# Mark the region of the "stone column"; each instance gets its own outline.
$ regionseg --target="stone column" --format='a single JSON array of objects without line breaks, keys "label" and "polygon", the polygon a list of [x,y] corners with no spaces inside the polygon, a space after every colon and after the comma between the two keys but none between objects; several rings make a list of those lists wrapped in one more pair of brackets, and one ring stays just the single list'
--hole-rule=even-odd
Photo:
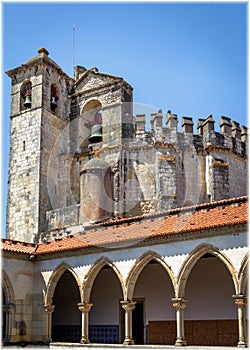
[{"label": "stone column", "polygon": [[183,346],[187,345],[184,334],[184,325],[183,310],[185,309],[187,302],[187,300],[183,298],[179,297],[181,298],[172,298],[173,306],[174,307],[176,311],[177,331],[177,338],[175,344],[175,346]]},{"label": "stone column", "polygon": [[47,339],[46,340],[47,342],[51,342],[52,340],[52,314],[55,308],[55,306],[53,305],[44,305],[44,310],[47,316],[46,319],[46,335]]},{"label": "stone column", "polygon": [[134,345],[134,342],[132,334],[132,311],[135,307],[136,303],[135,301],[121,301],[122,307],[125,311],[125,339],[123,343],[123,345]]},{"label": "stone column", "polygon": [[3,305],[3,311],[6,315],[6,327],[5,334],[3,334],[4,338],[3,340],[3,344],[7,344],[7,343],[11,342],[12,319],[12,315],[14,307],[14,304],[5,304],[7,305]]},{"label": "stone column", "polygon": [[247,297],[243,295],[239,294],[240,295],[233,295],[234,301],[238,308],[238,320],[239,338],[238,347],[241,347],[246,348],[247,346],[246,336],[245,317],[245,307],[247,304]]},{"label": "stone column", "polygon": [[89,338],[89,313],[93,304],[87,303],[78,303],[78,309],[81,311],[82,315],[82,330],[80,343],[83,344],[88,344],[90,343]]}]

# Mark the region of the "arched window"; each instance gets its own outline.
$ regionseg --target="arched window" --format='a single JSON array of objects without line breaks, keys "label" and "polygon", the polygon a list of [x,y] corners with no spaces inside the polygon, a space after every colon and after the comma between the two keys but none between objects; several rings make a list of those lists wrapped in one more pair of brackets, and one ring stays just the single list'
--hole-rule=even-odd
[{"label": "arched window", "polygon": [[50,97],[50,108],[52,112],[56,112],[56,109],[58,105],[59,94],[58,93],[58,88],[56,84],[52,84],[51,86]]},{"label": "arched window", "polygon": [[30,81],[26,81],[22,86],[20,93],[20,108],[21,112],[23,110],[30,109],[32,105],[32,84]]}]

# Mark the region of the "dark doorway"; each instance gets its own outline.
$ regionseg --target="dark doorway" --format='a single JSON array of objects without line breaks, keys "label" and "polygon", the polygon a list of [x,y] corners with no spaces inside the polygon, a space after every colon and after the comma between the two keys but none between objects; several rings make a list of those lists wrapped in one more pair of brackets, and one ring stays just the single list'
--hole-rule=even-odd
[{"label": "dark doorway", "polygon": [[[139,345],[144,344],[144,298],[135,298],[132,300],[137,302],[135,308],[132,312],[132,334],[135,344]],[[122,344],[125,338],[125,313],[124,309],[120,306],[120,341]]]},{"label": "dark doorway", "polygon": [[144,301],[145,300],[141,299],[134,300],[137,301],[135,308],[132,312],[132,331],[133,337],[135,344],[144,344]]}]

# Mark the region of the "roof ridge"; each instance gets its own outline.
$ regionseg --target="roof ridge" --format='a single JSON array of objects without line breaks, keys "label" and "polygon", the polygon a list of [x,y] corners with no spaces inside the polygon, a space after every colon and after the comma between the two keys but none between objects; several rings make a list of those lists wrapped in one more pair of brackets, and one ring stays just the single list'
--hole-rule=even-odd
[{"label": "roof ridge", "polygon": [[195,210],[196,211],[197,211],[208,208],[212,208],[223,205],[247,202],[248,198],[248,196],[240,196],[242,197],[238,197],[211,202],[198,204],[196,205],[189,206],[176,208],[174,209],[170,209],[164,212],[151,214],[147,214],[139,215],[134,217],[120,218],[106,221],[89,226],[86,226],[85,229],[89,230],[100,227],[111,226],[115,224],[120,224],[138,221],[145,219],[157,218],[162,217],[168,215],[168,216]]},{"label": "roof ridge", "polygon": [[27,242],[23,241],[15,240],[8,238],[5,237],[1,238],[2,242],[11,242],[13,244],[20,244],[26,246],[31,246],[36,247],[38,243]]}]

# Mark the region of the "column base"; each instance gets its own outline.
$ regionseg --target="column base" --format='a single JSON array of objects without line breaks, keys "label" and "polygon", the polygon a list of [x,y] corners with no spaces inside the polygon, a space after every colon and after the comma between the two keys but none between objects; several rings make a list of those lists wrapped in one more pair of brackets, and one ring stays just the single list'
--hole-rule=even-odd
[{"label": "column base", "polygon": [[6,345],[7,345],[11,342],[9,337],[5,337],[3,341],[3,344]]},{"label": "column base", "polygon": [[185,339],[181,338],[177,338],[176,343],[175,341],[175,346],[179,346],[178,347],[182,346],[186,346],[187,345],[187,341]]},{"label": "column base", "polygon": [[123,345],[134,345],[135,344],[133,339],[132,338],[128,338],[124,340]]},{"label": "column base", "polygon": [[82,337],[80,341],[80,344],[90,344],[90,342],[88,338]]},{"label": "column base", "polygon": [[239,341],[237,347],[242,348],[247,348],[248,347],[246,342],[244,341]]}]

